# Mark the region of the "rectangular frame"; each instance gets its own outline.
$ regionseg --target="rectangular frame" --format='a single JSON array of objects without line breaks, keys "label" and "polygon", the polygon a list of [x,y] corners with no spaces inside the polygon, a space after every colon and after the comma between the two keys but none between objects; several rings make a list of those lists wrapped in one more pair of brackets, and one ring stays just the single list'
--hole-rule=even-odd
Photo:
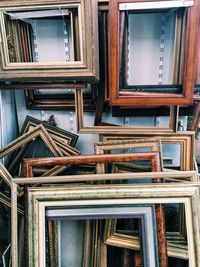
[{"label": "rectangular frame", "polygon": [[97,80],[99,75],[98,62],[98,38],[97,31],[98,27],[97,12],[98,10],[96,1],[92,0],[86,0],[78,2],[77,1],[71,2],[68,0],[54,1],[48,1],[44,0],[40,1],[35,0],[23,1],[17,0],[15,1],[3,1],[0,5],[0,9],[8,12],[9,10],[24,11],[33,9],[38,10],[46,8],[57,7],[58,9],[62,7],[78,7],[80,16],[78,23],[80,28],[80,44],[82,57],[81,61],[75,62],[54,62],[46,63],[42,62],[32,63],[10,63],[9,61],[4,20],[2,11],[0,16],[1,32],[1,40],[0,49],[1,59],[0,63],[1,67],[0,72],[0,80],[10,79],[14,80],[39,79],[47,79],[90,80]]},{"label": "rectangular frame", "polygon": [[[94,146],[94,150],[95,154],[101,155],[109,153],[113,150],[120,149],[142,148],[145,148],[150,147],[151,149],[151,151],[158,152],[159,152],[161,156],[161,160],[160,164],[161,166],[161,170],[163,167],[162,158],[161,147],[161,143],[159,139],[138,139],[133,141],[131,140],[127,140],[108,142],[103,142],[95,143]],[[97,172],[100,173],[105,173],[103,164],[98,164],[97,167]]]},{"label": "rectangular frame", "polygon": [[71,156],[67,157],[41,158],[29,158],[23,160],[24,175],[27,177],[33,177],[33,167],[36,166],[45,166],[66,165],[78,165],[82,164],[99,163],[120,162],[140,161],[144,161],[146,160],[151,161],[152,166],[151,168],[153,172],[158,171],[160,171],[160,156],[159,152],[141,152],[139,153],[115,154],[105,155],[91,155]]},{"label": "rectangular frame", "polygon": [[[51,84],[46,84],[41,87],[39,86],[41,85],[33,85],[31,90],[27,84],[27,86],[24,91],[25,98],[26,102],[26,106],[28,109],[35,110],[70,110],[74,111],[75,109],[75,98],[73,95],[69,95],[65,93],[59,94],[56,93],[52,94],[36,94],[36,90],[39,89],[69,89],[67,88],[72,89],[69,84],[53,84],[53,88],[51,88]],[[91,92],[89,93],[84,93],[83,91],[83,107],[85,111],[93,111],[96,109],[97,97],[97,88],[91,84]]]},{"label": "rectangular frame", "polygon": [[170,116],[169,127],[158,127],[154,126],[150,127],[146,126],[140,127],[142,126],[128,126],[130,127],[124,126],[109,125],[95,126],[85,126],[84,123],[83,102],[83,94],[81,89],[75,89],[75,97],[76,111],[77,129],[78,133],[89,134],[87,133],[106,134],[112,133],[119,134],[141,134],[145,132],[143,131],[159,133],[175,132],[177,131],[178,119],[178,115],[179,107],[177,106],[171,106],[170,109]]},{"label": "rectangular frame", "polygon": [[[79,206],[88,205],[107,205],[112,204],[116,205],[127,204],[143,204],[172,203],[176,201],[185,204],[186,210],[187,231],[189,248],[189,261],[190,267],[196,267],[200,265],[200,253],[198,244],[200,239],[199,234],[199,184],[188,184],[176,184],[175,188],[173,184],[170,185],[158,184],[142,186],[108,185],[69,187],[61,187],[33,189],[29,189],[29,201],[30,205],[29,210],[34,217],[29,217],[30,226],[34,222],[34,228],[30,228],[30,247],[33,248],[36,243],[36,249],[30,256],[30,263],[39,259],[41,263],[45,254],[44,249],[44,241],[43,237],[45,232],[44,229],[44,213],[45,207],[58,205],[59,206],[67,205],[72,207],[77,205]],[[16,267],[18,266],[17,253],[17,235],[16,228],[17,222],[16,205],[17,199],[16,188],[18,181],[20,184],[20,179],[14,179],[12,185],[12,261],[15,266]],[[31,185],[32,181],[28,178],[23,180],[22,183],[26,182]],[[37,248],[37,242],[39,242],[40,251]],[[34,266],[42,266],[40,265],[31,265]],[[46,178],[46,182],[50,182]]]},{"label": "rectangular frame", "polygon": [[168,133],[170,134],[164,133],[144,133],[136,135],[130,134],[132,133],[126,134],[121,134],[103,135],[99,137],[101,141],[109,144],[109,142],[113,142],[121,140],[121,141],[125,140],[129,141],[131,140],[135,142],[137,139],[146,137],[159,139],[161,143],[180,144],[181,148],[181,169],[185,171],[194,170],[194,160],[193,162],[194,154],[194,147],[195,135],[193,131],[189,131],[183,132],[180,131],[176,133]]},{"label": "rectangular frame", "polygon": [[[146,0],[142,1],[132,0],[109,0],[109,20],[110,38],[109,53],[109,73],[110,77],[114,77],[110,81],[109,87],[110,89],[110,103],[114,106],[130,107],[153,106],[179,105],[183,106],[187,105],[192,104],[193,98],[193,91],[195,83],[195,76],[197,69],[197,46],[199,14],[199,8],[198,1],[194,0],[194,6],[188,8],[188,17],[186,29],[186,49],[184,54],[185,60],[184,58],[183,83],[183,94],[157,93],[144,93],[127,91],[125,92],[120,91],[119,79],[120,57],[120,41],[120,32],[119,9],[119,5],[124,3],[125,4],[130,5],[131,3],[136,4],[150,5],[153,3],[155,6],[160,0]],[[164,3],[160,3],[160,8],[161,8]],[[173,6],[173,0],[167,3],[172,3]]]},{"label": "rectangular frame", "polygon": [[[114,208],[116,207],[108,208],[103,208],[99,207],[95,208],[91,207],[91,208],[76,208],[72,210],[65,208],[64,210],[60,210],[55,208],[47,211],[46,216],[52,218],[51,213],[54,220],[59,219],[79,219],[77,218],[84,219],[91,219],[92,215],[90,214],[94,213],[98,220],[101,219],[107,218],[108,216],[113,217],[117,217],[121,219],[129,218],[129,216],[132,218],[138,218],[141,222],[141,231],[143,252],[144,266],[158,267],[158,260],[156,251],[157,245],[156,237],[155,232],[155,227],[154,223],[155,219],[155,210],[153,205],[147,205],[143,207],[135,206],[131,207],[131,211],[129,207]],[[88,265],[83,264],[84,267],[88,266],[93,267],[94,265]],[[98,252],[97,255],[98,258]]]}]

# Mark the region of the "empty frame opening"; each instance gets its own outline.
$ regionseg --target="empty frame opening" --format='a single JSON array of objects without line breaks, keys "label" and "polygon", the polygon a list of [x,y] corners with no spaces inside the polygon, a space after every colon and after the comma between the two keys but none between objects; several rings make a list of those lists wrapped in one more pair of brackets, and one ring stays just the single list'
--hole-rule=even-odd
[{"label": "empty frame opening", "polygon": [[9,62],[12,63],[37,62],[76,62],[82,60],[81,51],[81,42],[80,13],[79,6],[69,7],[39,10],[17,11],[4,11],[5,34],[7,43]]},{"label": "empty frame opening", "polygon": [[[119,21],[120,25],[119,31],[120,35],[120,51],[119,55],[120,77],[120,91],[145,92],[178,93],[182,93],[184,57],[186,34],[187,10],[184,6],[179,8],[145,9],[146,10],[141,9],[135,10],[123,9],[119,11],[120,17]],[[126,4],[119,4],[123,6]]]}]

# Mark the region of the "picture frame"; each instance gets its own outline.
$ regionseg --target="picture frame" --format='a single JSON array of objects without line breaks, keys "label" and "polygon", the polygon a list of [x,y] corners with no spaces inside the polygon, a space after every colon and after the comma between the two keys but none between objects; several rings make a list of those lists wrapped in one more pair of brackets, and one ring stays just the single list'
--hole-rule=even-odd
[{"label": "picture frame", "polygon": [[[161,169],[163,168],[162,159],[161,144],[159,139],[138,139],[133,141],[131,140],[122,141],[104,142],[95,143],[94,146],[94,153],[97,154],[104,154],[111,153],[119,149],[122,150],[127,150],[127,148],[129,152],[133,149],[150,149],[150,151],[152,151],[159,152],[161,156],[161,160],[160,165],[161,165]],[[103,168],[102,164],[98,164],[96,168],[98,173],[103,173]]]},{"label": "picture frame", "polygon": [[183,132],[179,131],[175,134],[176,133],[164,133],[162,134],[158,132],[156,133],[152,132],[144,133],[136,135],[131,134],[131,132],[128,134],[105,134],[100,136],[100,141],[103,142],[108,142],[127,140],[131,141],[129,140],[135,141],[138,139],[146,137],[151,138],[155,138],[160,140],[161,144],[179,144],[180,146],[181,156],[180,160],[181,164],[181,170],[185,170],[186,171],[190,170],[194,170],[194,160],[193,162],[194,154],[194,143],[195,139],[194,132],[192,131],[187,131]]},{"label": "picture frame", "polygon": [[[8,207],[11,208],[11,198],[5,195],[4,193],[0,192],[0,203],[3,204]],[[19,204],[18,205],[18,206],[17,210],[19,214],[24,215],[23,207]]]},{"label": "picture frame", "polygon": [[199,101],[195,103],[195,108],[193,117],[190,127],[190,131],[196,131],[199,126],[200,120],[200,103]]},{"label": "picture frame", "polygon": [[123,126],[107,124],[102,123],[102,125],[98,126],[86,126],[84,121],[83,104],[83,100],[82,91],[79,89],[75,89],[75,94],[76,112],[77,128],[77,132],[81,134],[87,134],[91,133],[102,134],[113,134],[111,133],[119,134],[123,134],[121,133],[128,134],[142,134],[145,130],[148,134],[148,132],[162,133],[169,132],[175,132],[177,131],[178,113],[179,107],[173,105],[170,109],[170,114],[169,127],[143,126]]},{"label": "picture frame", "polygon": [[[98,79],[98,39],[97,30],[98,26],[97,13],[97,3],[92,0],[85,0],[80,3],[76,2],[64,1],[63,0],[59,2],[55,1],[25,1],[18,1],[5,1],[0,4],[1,12],[0,22],[1,24],[1,37],[2,41],[0,49],[1,57],[1,64],[0,79],[3,80],[9,79],[14,81],[25,80],[45,80],[54,79],[61,80],[66,79],[71,81],[76,80],[94,81]],[[58,59],[54,60],[50,59],[50,62],[38,62],[39,58],[33,59],[37,62],[31,62],[30,58],[21,60],[21,62],[17,62],[15,58],[11,61],[15,48],[9,51],[7,41],[7,34],[5,24],[5,19],[4,12],[11,13],[15,15],[16,12],[25,12],[29,17],[28,11],[36,12],[53,10],[67,10],[75,9],[77,14],[72,17],[71,28],[72,26],[71,32],[74,33],[70,39],[73,43],[73,48],[75,61],[71,56],[64,61]],[[30,50],[27,43],[26,51]],[[63,12],[56,12],[61,16]],[[36,17],[40,15],[44,19],[44,14],[43,16],[39,13]],[[45,15],[48,19],[49,13]],[[92,51],[90,54],[89,52],[91,48],[92,46]],[[64,16],[67,16],[64,11]],[[73,24],[76,26],[73,28]],[[86,14],[86,9],[87,11],[87,17]],[[9,58],[9,53],[11,54]]]},{"label": "picture frame", "polygon": [[10,174],[4,165],[0,162],[0,176],[3,180],[9,187],[11,186],[12,178],[11,174]]},{"label": "picture frame", "polygon": [[[131,219],[137,219],[140,221],[143,249],[143,261],[145,265],[152,266],[158,266],[158,260],[156,251],[157,247],[157,244],[155,232],[155,225],[153,225],[155,218],[155,210],[153,205],[146,205],[148,206],[141,207],[137,206],[133,206],[130,212],[130,209],[126,207],[122,208],[119,216],[116,211],[120,209],[116,208],[109,209],[110,213],[111,214],[106,214],[108,209],[94,208],[99,212],[98,217],[96,224],[101,224],[101,220],[104,219],[103,214],[107,218],[108,216],[112,217],[113,216],[118,217],[121,219],[127,219],[129,215]],[[78,219],[79,217],[82,219],[87,218],[89,214],[88,213],[87,208],[83,209],[78,209],[79,214],[75,215],[77,209],[74,209],[73,214],[70,215],[71,209],[66,208],[62,210],[56,208],[54,209],[47,210],[46,217],[55,220],[60,220],[58,219],[64,220],[69,218]],[[98,240],[96,243],[97,253],[97,258],[99,258],[98,251],[101,250],[101,245],[98,245]],[[91,206],[89,213],[91,214],[94,209]],[[98,259],[97,262],[101,262],[101,259]],[[83,266],[88,266],[84,264],[83,260]],[[98,234],[96,238],[99,238]],[[91,266],[96,265],[94,264],[90,265]],[[146,230],[149,229],[149,232]],[[96,254],[96,252],[92,253]],[[86,255],[85,257],[87,257],[87,253]],[[91,216],[88,217],[91,218]]]},{"label": "picture frame", "polygon": [[107,163],[120,162],[141,161],[150,161],[152,165],[152,171],[160,171],[160,156],[159,152],[142,152],[138,153],[117,154],[103,155],[90,155],[72,156],[66,157],[32,158],[28,158],[23,160],[23,168],[25,177],[33,177],[33,167],[40,166],[40,167],[44,166],[73,165],[79,165],[95,163]]},{"label": "picture frame", "polygon": [[78,139],[78,135],[75,134],[57,127],[52,126],[42,121],[30,116],[26,116],[26,117],[23,124],[21,129],[20,134],[21,135],[27,132],[31,127],[35,127],[40,124],[42,124],[47,131],[51,136],[54,141],[58,143],[63,143],[72,147],[74,147],[75,146]]},{"label": "picture frame", "polygon": [[[55,200],[59,201],[59,206],[63,206],[64,202],[64,197],[68,208],[70,203],[78,204],[83,205],[85,199],[87,203],[98,205],[98,203],[104,204],[113,202],[116,206],[122,203],[126,197],[126,204],[131,203],[137,204],[162,203],[173,203],[177,202],[185,205],[186,214],[187,230],[189,249],[189,262],[190,266],[199,266],[199,250],[198,246],[199,240],[199,210],[198,206],[199,192],[199,184],[186,183],[188,184],[176,184],[176,188],[173,184],[158,184],[142,186],[140,185],[135,186],[133,185],[100,185],[60,187],[55,187],[53,191],[52,188],[33,188],[29,189],[29,202],[33,205],[29,207],[29,213],[34,207],[34,216],[38,216],[42,219],[33,219],[33,217],[29,217],[30,226],[34,220],[34,222],[41,222],[33,228],[30,227],[30,237],[31,237],[34,231],[37,230],[37,236],[45,233],[44,230],[45,224],[43,226],[45,202],[44,196],[46,196],[46,203],[48,207],[50,205],[55,206]],[[15,265],[17,267],[17,232],[15,231],[17,222],[16,209],[16,199],[17,201],[16,187],[18,183],[24,184],[25,183],[29,184],[38,182],[37,178],[33,178],[31,179],[27,178],[25,179],[14,179],[12,183],[12,261]],[[35,253],[40,252],[39,258],[44,257],[44,243],[42,238],[30,238],[30,245],[33,247],[37,242],[42,242],[42,249],[38,250],[36,249]],[[47,183],[50,183],[49,178],[42,179]],[[61,176],[57,183],[65,180]],[[34,259],[38,259],[34,253]],[[65,198],[65,194],[69,199]],[[73,199],[73,203],[69,201]],[[137,194],[139,190],[140,195]]]},{"label": "picture frame", "polygon": [[[40,85],[32,85],[30,90],[28,84],[24,91],[25,98],[26,102],[26,108],[33,110],[66,110],[75,111],[75,102],[74,91],[71,89],[75,86],[70,84],[52,84],[47,84],[43,84],[41,88]],[[97,89],[92,83],[86,92],[83,91],[83,98],[84,104],[83,102],[84,107],[83,107],[85,111],[92,111],[96,109],[97,95]],[[66,89],[70,91],[71,92],[66,92]],[[43,90],[46,89],[46,92]]]},{"label": "picture frame", "polygon": [[[167,89],[167,85],[162,85],[159,78],[159,86],[142,86],[138,89],[135,85],[136,90],[134,91],[127,87],[125,90],[121,90],[121,84],[120,86],[119,76],[121,64],[122,51],[123,33],[123,29],[122,24],[124,20],[124,12],[136,12],[139,10],[145,12],[150,12],[152,8],[152,5],[164,10],[166,2],[157,0],[153,1],[146,0],[145,2],[148,6],[147,8],[142,1],[127,0],[120,0],[116,1],[112,0],[109,3],[109,19],[110,39],[111,41],[109,45],[109,76],[114,78],[110,82],[109,86],[110,90],[110,103],[114,106],[128,107],[155,106],[178,105],[185,106],[193,103],[193,92],[195,81],[195,74],[197,70],[197,54],[198,18],[198,6],[197,1],[193,1],[193,6],[187,6],[188,12],[188,17],[185,30],[186,37],[184,55],[181,59],[175,58],[175,69],[183,67],[183,70],[182,93],[163,93],[164,90],[160,92],[156,93],[156,87],[161,87],[161,89]],[[149,87],[153,89],[152,93],[145,92],[145,87]],[[167,8],[172,7],[175,2],[171,1]],[[175,85],[179,84],[179,82],[175,80]],[[175,47],[178,48],[178,40]],[[177,31],[182,32],[177,27]],[[175,35],[178,36],[176,31]],[[179,64],[177,60],[180,60]]]},{"label": "picture frame", "polygon": [[[121,231],[117,232],[116,229],[117,219],[109,219],[105,221],[104,238],[104,243],[108,245],[114,246],[118,246],[136,251],[140,251],[140,239],[137,231],[131,231],[130,233],[125,231]],[[181,259],[188,260],[188,254],[187,241],[185,237],[183,237],[182,233],[172,232],[167,232],[166,230],[167,246],[167,251],[168,257],[177,258]]]},{"label": "picture frame", "polygon": [[[63,155],[60,151],[56,144],[55,144],[53,140],[42,125],[38,125],[32,130],[24,134],[17,138],[13,141],[1,149],[0,150],[0,158],[2,158],[15,151],[25,145],[26,145],[31,142],[34,138],[39,137],[41,138],[51,152],[56,156],[61,156]],[[8,171],[11,172],[11,171],[15,172],[16,170],[15,168],[16,164],[20,164],[19,163],[20,158],[19,155],[13,159],[11,164],[8,168]],[[9,182],[7,179],[7,184],[9,184]],[[21,155],[23,153],[20,153],[20,157]],[[61,165],[60,168],[63,168]]]},{"label": "picture frame", "polygon": [[[82,164],[101,163],[101,162],[105,163],[109,163],[121,161],[143,161],[147,160],[151,162],[151,167],[152,171],[160,171],[160,156],[159,152],[143,152],[139,153],[118,154],[112,155],[92,155],[76,156],[57,158],[56,157],[52,158],[36,158],[24,159],[23,172],[25,177],[33,177],[33,167],[50,166],[56,166],[59,168],[61,163],[63,166],[68,165],[78,165]],[[27,207],[25,210],[25,224],[26,224],[28,216],[27,211]],[[26,239],[26,230],[25,232],[25,246],[26,248],[28,242]],[[53,239],[54,241],[55,239],[52,235],[49,238],[51,244]],[[159,243],[160,241],[160,236],[162,235],[162,231],[160,229],[159,236]],[[164,245],[164,236],[162,239],[162,248]],[[45,172],[46,176],[51,175],[50,173]],[[53,222],[50,227],[55,224]],[[97,167],[97,172],[99,172],[99,170]],[[160,218],[160,213],[158,217]]]},{"label": "picture frame", "polygon": [[[131,150],[131,148],[137,148],[135,149],[142,148],[149,148],[153,151],[159,151],[162,156],[161,147],[161,139],[149,139],[147,138],[145,139],[123,140],[119,141],[119,140],[103,142],[96,143],[94,147],[95,154],[104,154],[111,153],[113,154],[120,149],[127,149]],[[175,238],[175,236],[180,236],[184,241],[185,239],[184,232],[185,228],[184,217],[184,212],[180,219],[180,232],[176,233],[173,238],[172,242],[168,246],[168,255],[186,259],[188,256],[187,250],[184,245],[177,253],[176,245],[173,241]],[[110,244],[120,244],[122,245],[125,240],[125,242],[130,238],[123,235],[119,235],[111,234],[111,229],[115,228],[110,225],[113,223],[108,223],[110,231],[110,236],[107,237],[108,241],[105,243]],[[115,164],[114,168],[118,170],[121,174],[120,169],[123,168],[121,165],[126,165],[123,172],[132,172],[136,171],[132,167],[135,163],[124,163],[120,164]],[[97,173],[106,173],[104,164],[97,164]],[[137,244],[133,244],[133,247],[138,249],[137,235],[136,237],[132,235],[130,239],[133,242],[132,237]],[[148,165],[148,170],[142,169],[142,167],[140,171],[151,171]],[[185,151],[184,150],[181,146],[181,151]],[[161,167],[162,165],[162,159],[161,161]],[[167,141],[165,140],[164,144]],[[134,167],[137,169],[137,166]],[[107,220],[106,223],[107,226]]]}]

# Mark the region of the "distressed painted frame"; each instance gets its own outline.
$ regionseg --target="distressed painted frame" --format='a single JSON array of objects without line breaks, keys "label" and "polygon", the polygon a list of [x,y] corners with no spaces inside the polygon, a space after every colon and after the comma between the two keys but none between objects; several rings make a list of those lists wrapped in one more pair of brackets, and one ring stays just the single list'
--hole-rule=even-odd
[{"label": "distressed painted frame", "polygon": [[[124,185],[118,185],[78,186],[46,188],[33,189],[29,189],[29,213],[34,215],[29,217],[29,222],[32,226],[34,222],[34,228],[29,227],[30,245],[33,249],[35,246],[35,251],[30,249],[31,254],[29,258],[31,263],[36,264],[30,266],[46,266],[44,265],[37,265],[42,263],[44,259],[44,238],[43,240],[45,224],[43,225],[45,207],[54,206],[57,204],[61,206],[67,205],[68,207],[87,205],[107,205],[111,204],[115,206],[123,204],[145,204],[182,203],[185,205],[186,213],[189,259],[189,263],[190,267],[196,267],[200,266],[200,257],[199,244],[200,240],[199,233],[199,184],[193,184],[176,184],[175,188],[173,184],[169,185],[165,184],[160,185],[158,184],[142,186]],[[17,234],[15,230],[17,220],[16,215],[16,188],[16,183],[12,183],[12,231],[12,262],[17,267],[17,255],[16,251],[17,245]],[[38,248],[38,243],[40,248],[38,252]]]},{"label": "distressed painted frame", "polygon": [[[163,172],[137,173],[109,174],[105,174],[83,175],[59,176],[49,177],[40,177],[40,183],[43,184],[72,183],[77,183],[75,182],[82,183],[92,182],[111,181],[126,181],[130,179],[134,179],[139,181],[142,179],[155,179],[166,182],[172,182],[173,184],[178,182],[187,183],[191,181],[196,182],[197,180],[197,176],[195,171],[191,171],[189,172]],[[18,237],[18,235],[16,231],[18,223],[17,220],[18,220],[16,212],[16,206],[18,196],[17,187],[21,185],[34,185],[38,184],[38,177],[35,178],[30,177],[26,178],[16,178],[12,180],[11,189],[12,199],[11,197],[12,203],[12,241],[14,245],[12,246],[13,252],[14,262],[17,261],[16,254],[17,256],[18,247],[16,246]]]}]

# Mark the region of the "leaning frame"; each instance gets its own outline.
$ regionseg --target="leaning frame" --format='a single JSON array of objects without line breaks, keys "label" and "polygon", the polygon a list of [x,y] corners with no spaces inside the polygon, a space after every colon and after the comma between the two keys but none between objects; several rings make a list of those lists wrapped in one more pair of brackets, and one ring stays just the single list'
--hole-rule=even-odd
[{"label": "leaning frame", "polygon": [[[97,13],[98,10],[96,1],[92,0],[86,0],[78,2],[76,1],[62,0],[58,2],[56,1],[48,1],[44,0],[40,1],[22,1],[19,0],[15,1],[1,1],[0,6],[1,12],[0,16],[1,32],[1,37],[2,41],[0,46],[1,62],[0,79],[4,80],[9,78],[14,80],[25,79],[35,79],[42,80],[51,78],[75,80],[97,80],[99,75],[98,62],[98,39],[97,30],[98,26]],[[20,11],[24,12],[27,10],[39,10],[42,8],[47,10],[53,8],[51,7],[61,9],[62,7],[67,8],[78,8],[79,16],[78,24],[80,31],[79,35],[80,41],[80,48],[81,60],[76,62],[48,62],[50,63],[41,62],[31,63],[33,62],[14,63],[10,63],[8,52],[5,24],[3,13],[11,11]],[[90,49],[92,49],[92,53],[90,53]]]},{"label": "leaning frame", "polygon": [[[30,252],[30,266],[44,266],[45,248],[44,243],[45,225],[44,221],[45,215],[45,208],[52,206],[62,206],[73,207],[86,205],[89,206],[107,206],[111,205],[118,206],[122,203],[126,205],[143,204],[174,203],[179,202],[185,205],[188,241],[189,261],[190,267],[196,267],[200,265],[200,253],[198,245],[200,240],[199,231],[199,207],[198,203],[199,197],[199,185],[186,184],[188,185],[177,185],[175,189],[173,185],[149,185],[144,188],[143,186],[131,186],[113,185],[105,186],[101,185],[97,186],[61,187],[60,188],[54,187],[52,193],[52,188],[29,189],[29,213],[34,215],[29,217],[30,226],[33,226],[29,228]],[[140,193],[138,196],[138,190]]]},{"label": "leaning frame", "polygon": [[[47,219],[50,214],[50,219],[59,219],[59,215],[64,219],[76,219],[80,218],[84,219],[98,219],[98,223],[96,220],[95,224],[100,224],[99,219],[104,219],[110,217],[116,217],[116,216],[120,219],[133,218],[139,219],[141,228],[141,237],[142,241],[144,266],[151,266],[153,267],[158,266],[157,243],[156,236],[155,232],[156,228],[154,224],[155,218],[155,207],[152,205],[145,205],[144,207],[136,206],[130,208],[126,206],[127,207],[123,207],[119,208],[112,207],[112,211],[108,206],[108,210],[105,206],[104,208],[98,207],[92,208],[92,207],[88,209],[87,207],[79,209],[73,208],[73,215],[71,209],[66,208],[63,210],[56,209],[52,209],[47,212]],[[97,262],[101,262],[101,256],[99,260],[99,251],[101,247],[98,240],[99,236],[97,235],[95,239],[97,239],[94,246],[95,248],[95,252],[91,253],[95,260],[87,259],[83,259],[83,267],[89,267],[96,266],[93,261],[97,260]],[[97,218],[91,216],[93,210]],[[117,211],[121,213],[117,215]],[[85,257],[89,257],[86,254]],[[89,264],[86,263],[88,260]],[[89,263],[92,262],[92,265]],[[86,249],[87,251],[87,244]]]},{"label": "leaning frame", "polygon": [[[197,182],[197,177],[195,171],[191,171],[189,172],[165,172],[135,173],[113,174],[97,174],[88,176],[88,175],[57,176],[51,177],[40,177],[40,184],[59,183],[70,183],[79,182],[77,183],[90,182],[111,181],[135,179],[138,180],[150,178],[151,179],[158,179],[165,182],[172,182],[175,189],[174,182],[180,182],[187,183],[187,185],[189,181]],[[30,177],[26,178],[18,178],[12,179],[11,187],[12,223],[12,250],[13,264],[17,267],[18,261],[18,234],[16,230],[18,225],[17,206],[17,202],[18,194],[17,190],[18,186],[23,185],[33,185],[38,184],[38,177],[35,178]]]},{"label": "leaning frame", "polygon": [[[78,156],[64,157],[36,158],[30,158],[24,159],[23,164],[24,162],[23,168],[24,166],[24,175],[27,177],[33,177],[33,167],[36,166],[44,166],[67,165],[71,165],[88,164],[93,163],[97,164],[104,163],[123,162],[138,161],[150,161],[151,163],[151,167],[152,171],[160,171],[160,153],[158,152],[142,152],[136,153],[137,152],[133,153],[122,154],[98,155],[86,155]],[[104,171],[102,168],[101,173]]]},{"label": "leaning frame", "polygon": [[[95,143],[94,146],[94,150],[95,154],[105,154],[109,153],[114,150],[121,149],[129,149],[131,150],[133,148],[150,148],[150,151],[159,152],[161,156],[161,170],[162,168],[162,161],[161,144],[160,140],[155,138],[156,139],[138,139],[133,141],[131,140],[127,140],[108,142],[103,142]],[[100,174],[103,167],[102,164],[98,164],[97,167],[97,172]]]},{"label": "leaning frame", "polygon": [[[125,92],[120,91],[119,73],[120,65],[120,30],[120,19],[119,12],[120,4],[124,4],[126,11],[127,11],[129,4],[144,4],[144,2],[147,4],[151,4],[151,3],[156,5],[159,0],[147,0],[143,1],[133,0],[109,0],[109,24],[110,30],[109,61],[109,65],[110,77],[114,77],[110,81],[109,87],[110,89],[110,101],[112,105],[119,106],[135,107],[142,106],[150,106],[183,105],[187,105],[192,103],[193,99],[193,92],[195,81],[195,76],[197,64],[197,48],[199,9],[198,1],[194,1],[194,6],[188,8],[188,16],[186,28],[186,48],[184,52],[184,69],[183,90],[182,94],[177,94],[149,93],[125,91]],[[169,2],[173,4],[173,0]],[[163,3],[161,3],[161,9]]]},{"label": "leaning frame", "polygon": [[155,138],[160,140],[161,144],[180,144],[181,148],[181,170],[187,171],[192,170],[194,170],[194,164],[193,160],[194,156],[194,145],[195,137],[194,132],[190,131],[184,132],[180,132],[180,131],[175,134],[176,133],[144,133],[136,135],[134,135],[130,132],[129,134],[118,134],[120,135],[112,134],[107,134],[100,136],[100,140],[104,143],[110,144],[108,143],[117,141],[121,140],[122,141],[128,140],[127,141],[133,140],[131,141],[136,141],[137,139],[146,137],[151,138]]},{"label": "leaning frame", "polygon": [[80,133],[86,134],[90,133],[103,134],[110,134],[108,133],[120,134],[124,133],[125,134],[141,134],[145,131],[149,132],[162,133],[177,132],[179,107],[177,106],[171,106],[170,108],[170,112],[169,127],[144,126],[128,126],[130,127],[122,126],[91,126],[85,126],[84,124],[83,103],[83,93],[81,89],[75,89],[76,120],[77,120],[77,131]]},{"label": "leaning frame", "polygon": [[[52,153],[56,156],[60,156],[64,155],[62,153],[52,139],[43,126],[44,125],[39,125],[32,130],[31,131],[24,134],[13,141],[0,150],[0,158],[2,158],[14,151],[15,151],[22,146],[25,145],[33,140],[33,138],[40,137],[44,142]],[[17,157],[13,160],[11,168],[12,166],[12,169],[15,164],[13,163],[16,163],[18,159]],[[63,166],[59,167],[62,168],[62,167]]]},{"label": "leaning frame", "polygon": [[35,127],[39,125],[40,124],[44,125],[43,126],[55,142],[61,140],[59,141],[65,144],[65,145],[69,145],[73,147],[74,147],[78,139],[78,135],[75,134],[57,127],[52,126],[44,122],[30,116],[26,116],[25,120],[22,126],[22,128],[20,134],[21,135],[27,132],[31,127]]}]

